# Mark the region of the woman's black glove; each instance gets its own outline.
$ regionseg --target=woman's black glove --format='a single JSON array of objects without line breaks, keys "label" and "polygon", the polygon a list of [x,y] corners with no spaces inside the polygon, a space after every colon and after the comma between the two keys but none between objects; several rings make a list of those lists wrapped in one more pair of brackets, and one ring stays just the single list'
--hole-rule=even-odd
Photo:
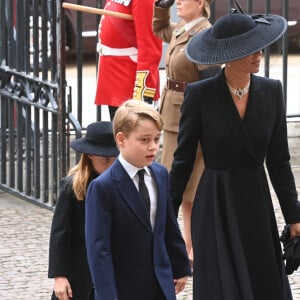
[{"label": "woman's black glove", "polygon": [[158,0],[155,4],[156,6],[164,8],[168,8],[170,7],[174,4],[175,0]]},{"label": "woman's black glove", "polygon": [[152,97],[144,96],[143,97],[144,102],[148,103],[149,104],[153,104],[153,98]]},{"label": "woman's black glove", "polygon": [[297,270],[300,264],[300,237],[298,236],[294,238],[290,239],[290,225],[285,225],[284,229],[280,238],[280,239],[283,244],[283,258],[285,261],[285,273],[288,275],[292,274],[295,270]]}]

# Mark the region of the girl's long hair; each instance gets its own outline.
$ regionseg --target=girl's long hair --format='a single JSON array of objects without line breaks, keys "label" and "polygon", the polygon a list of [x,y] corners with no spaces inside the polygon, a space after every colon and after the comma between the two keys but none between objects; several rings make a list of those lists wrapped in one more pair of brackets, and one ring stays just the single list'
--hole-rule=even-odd
[{"label": "girl's long hair", "polygon": [[89,159],[87,154],[83,153],[79,161],[74,167],[69,170],[68,174],[69,176],[73,175],[73,181],[72,185],[74,193],[77,199],[77,200],[81,201],[85,200],[86,194],[86,193],[91,175],[94,171],[93,172],[93,167],[90,159]]}]

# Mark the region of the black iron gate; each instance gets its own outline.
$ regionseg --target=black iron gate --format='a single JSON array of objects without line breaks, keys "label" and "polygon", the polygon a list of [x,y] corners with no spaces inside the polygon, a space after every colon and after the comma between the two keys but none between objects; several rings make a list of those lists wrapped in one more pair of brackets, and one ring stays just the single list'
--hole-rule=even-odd
[{"label": "black iron gate", "polygon": [[[76,43],[70,36],[71,26],[66,19],[66,14],[61,5],[62,0],[0,0],[0,153],[0,189],[35,203],[51,207],[55,205],[57,197],[59,181],[66,173],[69,167],[76,159],[70,153],[68,145],[70,138],[82,136],[82,115],[88,112],[83,111],[82,97],[84,90],[82,85],[83,51],[82,34],[83,30],[82,13],[76,13]],[[77,89],[77,113],[75,117],[72,113],[72,100],[71,95],[68,91],[65,72],[66,68],[66,48],[72,48],[76,54],[77,68],[77,84],[71,88]],[[287,77],[287,43],[286,38],[281,46],[284,92],[286,97]],[[95,7],[103,7],[103,0],[85,1],[81,0],[73,1],[69,2],[80,4],[89,4]],[[269,68],[270,50],[266,50],[265,55],[265,75],[269,77]],[[288,0],[282,0],[282,14],[287,18]],[[245,12],[250,12],[254,0],[241,0],[242,4],[248,3]],[[212,5],[212,21],[215,16],[215,11],[219,2],[215,1]],[[271,0],[265,0],[265,12],[270,11]],[[228,9],[235,5],[233,0],[226,1]],[[100,18],[99,15],[95,22],[95,32]],[[95,67],[97,64],[97,55],[95,55]],[[95,35],[95,49],[97,39]]]},{"label": "black iron gate", "polygon": [[[69,149],[68,145],[71,138],[80,137],[82,133],[81,114],[74,116],[72,112],[72,101],[65,77],[66,61],[66,49],[73,47],[73,51],[77,56],[78,80],[78,89],[80,95],[82,88],[80,82],[82,63],[82,13],[76,13],[75,25],[67,20],[66,13],[63,9],[61,0],[0,0],[0,146],[0,189],[13,194],[18,197],[51,208],[55,205],[58,192],[60,179],[66,175],[70,165],[74,163],[77,158]],[[100,8],[104,0],[88,0],[90,5]],[[93,28],[96,32],[100,16],[98,16]],[[71,3],[84,4],[82,0],[75,0]]]},{"label": "black iron gate", "polygon": [[1,63],[0,72],[0,99],[1,121],[0,137],[1,153],[1,170],[0,185],[1,189],[13,193],[19,197],[49,206],[53,205],[57,196],[58,180],[66,168],[66,153],[64,145],[66,144],[66,120],[63,97],[63,86],[58,75],[62,72],[57,68],[59,57],[56,44],[57,38],[57,19],[59,15],[55,1],[21,0],[0,0],[0,59]]}]

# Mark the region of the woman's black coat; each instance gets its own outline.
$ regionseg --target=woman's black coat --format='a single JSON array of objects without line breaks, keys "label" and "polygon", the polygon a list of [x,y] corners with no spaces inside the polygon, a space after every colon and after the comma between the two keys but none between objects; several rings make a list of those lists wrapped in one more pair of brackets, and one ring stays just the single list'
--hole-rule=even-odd
[{"label": "woman's black coat", "polygon": [[216,77],[188,85],[185,91],[185,98],[182,108],[178,144],[170,174],[172,199],[176,209],[178,210],[183,192],[193,166],[197,144],[200,142],[206,167],[200,181],[195,200],[192,215],[192,235],[194,251],[193,288],[194,286],[193,299],[234,300],[285,300],[292,299],[288,282],[284,272],[277,226],[264,164],[265,163],[273,186],[278,197],[286,223],[300,222],[300,209],[293,175],[290,168],[285,111],[280,81],[252,75],[248,105],[245,117],[241,119],[230,94],[225,79],[223,71]]},{"label": "woman's black coat", "polygon": [[[75,196],[72,187],[72,177],[67,177],[62,183],[58,201],[55,209],[51,227],[49,251],[49,260],[48,277],[52,278],[60,276],[64,276],[68,278],[73,292],[73,300],[88,300],[92,293],[92,281],[88,265],[85,243],[84,227],[85,225],[85,201],[78,201]],[[53,292],[52,299],[56,299],[56,298]]]}]

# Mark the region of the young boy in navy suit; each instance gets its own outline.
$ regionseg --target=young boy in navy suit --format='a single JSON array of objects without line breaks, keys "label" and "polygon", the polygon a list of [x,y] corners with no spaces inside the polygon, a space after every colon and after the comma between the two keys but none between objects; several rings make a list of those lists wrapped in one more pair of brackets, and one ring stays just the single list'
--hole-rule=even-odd
[{"label": "young boy in navy suit", "polygon": [[[119,157],[109,169],[91,182],[88,189],[86,201],[86,225],[85,229],[88,260],[95,288],[95,300],[176,300],[176,293],[182,291],[191,272],[185,246],[169,196],[168,172],[165,167],[153,161],[158,153],[161,133],[163,123],[160,114],[150,105],[142,101],[129,100],[118,108],[113,121],[114,136],[120,152]],[[138,173],[143,173],[144,180],[139,177]]]}]

